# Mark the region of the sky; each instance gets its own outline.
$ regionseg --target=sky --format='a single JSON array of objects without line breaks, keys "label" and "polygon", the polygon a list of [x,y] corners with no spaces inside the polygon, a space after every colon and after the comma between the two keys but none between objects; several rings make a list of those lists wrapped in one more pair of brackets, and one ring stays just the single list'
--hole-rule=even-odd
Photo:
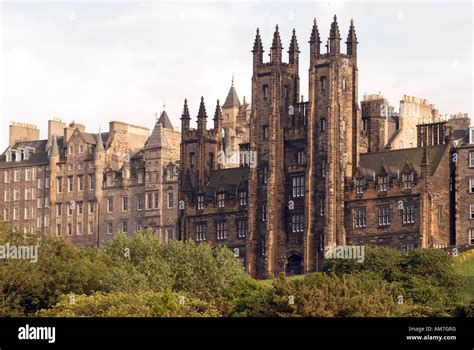
[{"label": "sky", "polygon": [[345,42],[351,18],[354,19],[358,39],[359,99],[366,93],[381,93],[397,108],[403,95],[419,96],[435,104],[441,113],[467,112],[472,117],[474,111],[473,92],[473,3],[445,1],[353,2],[213,1],[54,1],[50,2],[36,1],[32,2],[0,0],[0,152],[8,146],[8,125],[13,121],[36,124],[41,130],[41,138],[47,138],[47,120],[57,117],[68,123],[74,120],[86,125],[88,131],[108,130],[108,121],[118,120],[153,128],[156,113],[160,114],[164,107],[175,127],[180,125],[183,102],[187,97],[191,115],[196,117],[201,95],[205,99],[208,116],[213,117],[217,98],[223,103],[230,87],[233,76],[240,99],[251,96],[252,50],[256,27],[260,30],[267,60],[275,27],[278,23],[285,52],[284,61],[288,60],[287,54],[292,28],[296,29],[300,50],[300,90],[306,99],[308,88],[309,40],[313,18],[317,19],[322,41],[326,41],[333,16],[337,15],[342,38],[341,49],[345,51]]}]

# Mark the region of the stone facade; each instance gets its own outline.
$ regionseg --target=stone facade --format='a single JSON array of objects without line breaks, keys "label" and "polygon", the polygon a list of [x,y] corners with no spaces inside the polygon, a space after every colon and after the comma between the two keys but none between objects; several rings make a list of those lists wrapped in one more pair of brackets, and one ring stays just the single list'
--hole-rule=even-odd
[{"label": "stone facade", "polygon": [[41,232],[48,235],[62,237],[79,246],[101,246],[109,240],[120,230],[130,235],[138,229],[150,227],[161,240],[175,239],[177,214],[177,191],[180,133],[173,130],[164,111],[150,136],[147,128],[114,121],[109,123],[109,132],[96,135],[87,133],[84,126],[74,122],[67,126],[59,120],[53,120],[48,123],[48,140],[15,141],[4,153],[0,161],[0,197],[0,215],[16,230],[26,233]]},{"label": "stone facade", "polygon": [[357,39],[353,22],[349,26],[345,54],[340,49],[341,38],[336,17],[331,26],[326,53],[322,53],[319,32],[315,21],[310,39],[309,101],[299,101],[299,48],[294,30],[289,46],[287,63],[282,60],[283,49],[278,28],[274,32],[269,62],[263,62],[264,49],[258,29],[253,49],[252,103],[249,124],[249,142],[240,143],[241,159],[238,167],[225,168],[211,159],[226,141],[221,132],[223,125],[220,105],[216,107],[213,129],[206,129],[206,114],[203,99],[199,108],[197,129],[189,129],[190,115],[185,101],[182,123],[179,229],[181,238],[230,247],[243,262],[249,275],[261,278],[271,277],[283,271],[289,274],[308,272],[322,269],[325,247],[336,245],[363,245],[390,246],[406,251],[416,248],[442,248],[468,242],[466,233],[457,233],[456,220],[465,209],[455,211],[455,199],[451,186],[456,176],[464,179],[452,158],[466,132],[459,129],[455,123],[441,122],[437,110],[425,100],[407,96],[402,100],[400,116],[380,94],[365,96],[359,109],[358,99]]}]

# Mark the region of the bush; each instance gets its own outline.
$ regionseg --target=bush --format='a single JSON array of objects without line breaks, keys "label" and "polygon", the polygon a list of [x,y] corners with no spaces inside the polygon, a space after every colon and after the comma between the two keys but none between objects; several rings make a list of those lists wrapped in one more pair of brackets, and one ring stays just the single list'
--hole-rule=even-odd
[{"label": "bush", "polygon": [[[63,296],[58,304],[51,308],[39,311],[35,316],[48,317],[212,317],[221,316],[217,308],[210,303],[193,297],[181,295],[169,291],[161,292],[146,291],[137,293],[123,292],[113,292],[105,294],[99,292],[92,295],[75,295],[71,294]],[[180,305],[180,297],[184,297],[184,303]]]}]

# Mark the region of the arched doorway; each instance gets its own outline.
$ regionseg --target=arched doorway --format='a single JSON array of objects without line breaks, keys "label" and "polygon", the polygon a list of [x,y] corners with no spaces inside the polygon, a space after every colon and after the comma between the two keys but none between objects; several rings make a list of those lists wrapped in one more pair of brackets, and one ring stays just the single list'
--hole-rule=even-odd
[{"label": "arched doorway", "polygon": [[286,275],[293,275],[302,274],[303,272],[303,259],[301,256],[297,255],[292,255],[287,259],[286,270]]}]

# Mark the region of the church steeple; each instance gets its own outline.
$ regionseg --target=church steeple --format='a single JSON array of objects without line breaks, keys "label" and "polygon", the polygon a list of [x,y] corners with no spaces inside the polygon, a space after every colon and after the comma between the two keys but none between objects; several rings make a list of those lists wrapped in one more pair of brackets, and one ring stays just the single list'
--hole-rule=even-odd
[{"label": "church steeple", "polygon": [[280,37],[278,24],[276,27],[274,34],[271,50],[271,62],[274,63],[281,63],[282,61],[282,54],[283,48]]}]

